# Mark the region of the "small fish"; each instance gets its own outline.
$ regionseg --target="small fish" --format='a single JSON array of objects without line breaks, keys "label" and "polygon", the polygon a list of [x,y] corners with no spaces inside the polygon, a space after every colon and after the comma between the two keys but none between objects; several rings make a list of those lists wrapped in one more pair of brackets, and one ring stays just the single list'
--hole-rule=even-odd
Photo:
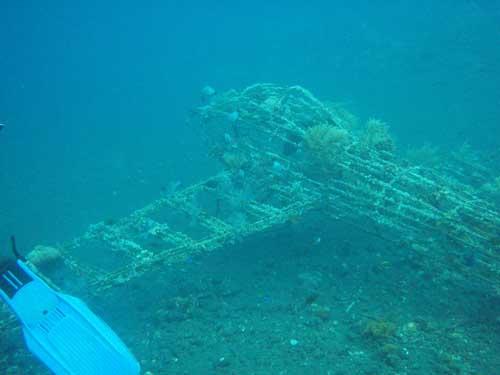
[{"label": "small fish", "polygon": [[233,123],[237,121],[239,117],[239,113],[236,111],[234,111],[232,112],[227,115],[227,119],[231,122],[233,122]]},{"label": "small fish", "polygon": [[272,301],[272,297],[268,295],[264,295],[262,299],[263,301],[263,303],[268,304],[270,304]]},{"label": "small fish", "polygon": [[470,253],[465,255],[463,261],[464,259],[464,264],[468,267],[473,267],[476,265],[477,261],[476,257],[474,253]]},{"label": "small fish", "polygon": [[203,88],[201,91],[201,96],[203,101],[207,102],[211,99],[217,94],[216,90],[212,87],[207,85],[208,86],[203,87]]},{"label": "small fish", "polygon": [[0,131],[1,131],[5,128],[5,124],[0,123]]},{"label": "small fish", "polygon": [[321,237],[316,237],[314,240],[314,245],[319,245],[321,242]]},{"label": "small fish", "polygon": [[275,160],[272,165],[272,171],[277,175],[283,175],[286,171],[287,169],[279,162]]},{"label": "small fish", "polygon": [[230,145],[233,143],[233,140],[230,134],[226,133],[224,133],[224,139],[227,144]]}]

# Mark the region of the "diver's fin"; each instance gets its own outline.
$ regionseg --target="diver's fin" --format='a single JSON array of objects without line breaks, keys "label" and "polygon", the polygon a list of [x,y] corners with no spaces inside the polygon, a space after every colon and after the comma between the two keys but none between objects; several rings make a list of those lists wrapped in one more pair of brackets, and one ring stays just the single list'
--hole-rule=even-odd
[{"label": "diver's fin", "polygon": [[140,373],[140,367],[136,359],[117,335],[80,300],[71,296],[56,292],[26,266],[22,259],[5,261],[0,266],[0,296],[11,308],[21,323],[26,344],[31,352],[36,356],[53,372],[57,375],[100,375],[105,374],[128,375],[136,375]]}]

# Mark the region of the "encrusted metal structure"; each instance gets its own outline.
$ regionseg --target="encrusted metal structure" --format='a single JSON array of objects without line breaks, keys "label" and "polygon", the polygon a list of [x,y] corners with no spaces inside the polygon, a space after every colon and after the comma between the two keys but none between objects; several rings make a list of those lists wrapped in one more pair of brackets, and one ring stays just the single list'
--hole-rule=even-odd
[{"label": "encrusted metal structure", "polygon": [[[215,95],[193,111],[189,122],[200,129],[214,158],[219,159],[225,167],[223,172],[182,190],[163,197],[121,219],[91,225],[85,234],[60,247],[65,265],[93,286],[96,292],[124,283],[145,273],[187,260],[197,254],[213,251],[235,241],[305,217],[308,212],[315,212],[325,220],[342,220],[358,228],[406,247],[465,277],[474,277],[494,285],[500,285],[500,218],[498,207],[484,200],[476,190],[467,183],[467,175],[451,165],[441,165],[439,169],[413,165],[394,154],[390,138],[380,123],[359,131],[332,105],[320,101],[300,86],[285,87],[269,84],[257,84],[240,91],[233,90]],[[468,267],[463,260],[473,255],[475,267]],[[478,164],[477,170],[478,178],[488,173]]]},{"label": "encrusted metal structure", "polygon": [[299,86],[283,87],[270,84],[257,84],[240,92],[230,91],[213,100],[209,105],[199,108],[198,113],[208,139],[212,141],[213,152],[232,170],[237,169],[248,175],[247,181],[261,181],[271,178],[265,184],[269,194],[258,200],[270,207],[281,209],[272,200],[274,196],[303,205],[302,212],[312,207],[317,207],[332,218],[344,220],[393,241],[397,241],[442,262],[443,266],[458,271],[464,263],[463,258],[473,256],[478,266],[473,269],[463,267],[463,271],[473,277],[478,277],[498,285],[500,268],[500,218],[498,207],[484,200],[476,189],[467,184],[472,173],[475,179],[488,178],[488,171],[479,163],[462,161],[468,165],[460,165],[457,160],[443,160],[438,168],[427,168],[409,163],[394,155],[391,139],[379,123],[360,132],[354,129],[335,107],[319,101],[308,91]]}]

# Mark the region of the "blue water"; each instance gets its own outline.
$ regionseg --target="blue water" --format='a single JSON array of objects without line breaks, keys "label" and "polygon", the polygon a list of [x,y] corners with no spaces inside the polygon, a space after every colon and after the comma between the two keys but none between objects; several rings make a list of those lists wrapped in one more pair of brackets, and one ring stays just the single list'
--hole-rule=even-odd
[{"label": "blue water", "polygon": [[[149,1],[145,4],[124,1],[117,5],[94,1],[47,4],[36,2],[2,1],[0,19],[0,109],[0,122],[8,124],[1,136],[0,162],[2,207],[0,239],[14,232],[28,246],[45,241],[54,242],[78,233],[85,225],[103,217],[125,213],[154,197],[160,187],[172,180],[187,182],[212,170],[199,148],[199,140],[184,122],[188,109],[198,102],[200,88],[207,83],[220,90],[243,87],[256,81],[303,85],[320,97],[348,103],[349,107],[361,117],[380,117],[389,123],[401,146],[431,142],[448,147],[467,142],[482,149],[498,147],[500,92],[499,3],[492,1],[393,1],[375,2],[361,1],[307,2],[299,1],[248,2],[221,1],[213,2]],[[188,163],[193,169],[180,168]]]},{"label": "blue water", "polygon": [[[221,92],[232,88],[241,89],[256,82],[303,85],[321,99],[339,101],[363,120],[374,116],[387,122],[400,150],[429,143],[445,149],[455,149],[466,143],[485,155],[500,148],[500,2],[493,0],[280,1],[119,1],[63,1],[49,2],[4,0],[0,2],[0,122],[6,125],[0,133],[0,245],[6,248],[9,235],[15,233],[22,248],[62,242],[80,234],[90,223],[120,217],[158,197],[164,188],[178,181],[185,186],[217,172],[219,165],[211,159],[197,129],[186,123],[189,110],[200,103],[200,90],[207,84]],[[273,302],[264,289],[262,299]]]}]

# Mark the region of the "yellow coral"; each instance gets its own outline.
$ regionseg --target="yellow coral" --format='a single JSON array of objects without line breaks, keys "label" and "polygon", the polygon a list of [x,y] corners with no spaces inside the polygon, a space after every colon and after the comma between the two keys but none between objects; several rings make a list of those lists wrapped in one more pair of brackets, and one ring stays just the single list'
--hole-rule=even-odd
[{"label": "yellow coral", "polygon": [[331,164],[338,160],[340,154],[345,146],[349,141],[349,133],[344,129],[325,124],[319,124],[321,125],[316,125],[308,129],[304,137],[305,145],[313,154],[317,159],[326,164]]},{"label": "yellow coral", "polygon": [[374,149],[378,151],[382,151],[393,152],[395,148],[394,142],[393,138],[389,135],[388,127],[386,123],[380,120],[371,118],[367,121],[366,126],[361,138],[361,144],[366,147]]},{"label": "yellow coral", "polygon": [[388,321],[382,320],[370,320],[366,325],[362,335],[367,336],[376,339],[383,339],[388,338],[394,335],[396,331],[396,325]]},{"label": "yellow coral", "polygon": [[237,152],[225,152],[222,156],[222,162],[230,169],[235,169],[235,170],[243,168],[248,161],[246,157],[243,153]]}]

